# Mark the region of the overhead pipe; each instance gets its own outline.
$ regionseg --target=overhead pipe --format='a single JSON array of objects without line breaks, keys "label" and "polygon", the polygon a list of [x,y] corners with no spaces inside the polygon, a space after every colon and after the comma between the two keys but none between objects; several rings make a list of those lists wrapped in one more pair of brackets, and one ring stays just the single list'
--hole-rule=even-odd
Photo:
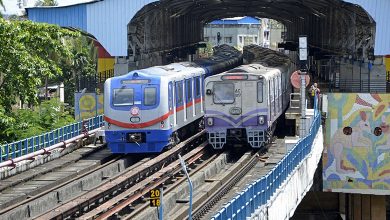
[{"label": "overhead pipe", "polygon": [[48,147],[26,155],[12,159],[10,159],[4,162],[0,163],[0,168],[5,167],[10,167],[8,166],[15,167],[17,163],[26,160],[35,160],[35,157],[40,155],[49,154],[50,154],[52,150],[56,149],[61,148],[65,149],[67,146],[65,145],[72,143],[77,140],[88,137],[92,134],[96,133],[97,131],[101,129],[102,128],[98,128],[90,131],[85,131],[84,133],[69,139],[53,145]]}]

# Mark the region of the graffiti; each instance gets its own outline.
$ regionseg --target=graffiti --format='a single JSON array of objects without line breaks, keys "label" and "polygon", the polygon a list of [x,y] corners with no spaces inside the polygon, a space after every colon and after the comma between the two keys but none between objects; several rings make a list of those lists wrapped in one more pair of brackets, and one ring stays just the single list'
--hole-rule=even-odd
[{"label": "graffiti", "polygon": [[75,119],[78,120],[85,119],[93,117],[97,114],[98,115],[103,114],[103,95],[101,94],[96,97],[95,93],[85,93],[83,94],[79,93],[75,93]]},{"label": "graffiti", "polygon": [[329,110],[328,108],[329,115],[326,121],[325,144],[325,150],[323,154],[323,175],[324,191],[365,193],[372,194],[390,194],[390,183],[390,94],[362,94],[358,93],[348,94],[341,94],[335,93],[328,96]]}]

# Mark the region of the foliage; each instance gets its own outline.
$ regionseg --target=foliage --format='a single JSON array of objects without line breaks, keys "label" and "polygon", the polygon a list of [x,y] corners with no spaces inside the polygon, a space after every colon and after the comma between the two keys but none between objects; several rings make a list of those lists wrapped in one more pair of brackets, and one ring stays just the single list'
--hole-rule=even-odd
[{"label": "foliage", "polygon": [[32,104],[36,103],[36,98],[37,88],[42,85],[42,81],[47,78],[51,79],[62,75],[62,70],[58,64],[60,60],[72,60],[72,54],[68,46],[64,44],[64,38],[78,36],[77,33],[66,30],[54,25],[34,23],[30,21],[6,21],[0,18],[0,44],[2,45],[0,49],[0,105],[8,112],[10,112],[18,97],[24,103],[28,103]]},{"label": "foliage", "polygon": [[84,36],[80,36],[82,37],[67,39],[66,43],[70,48],[71,53],[73,58],[72,62],[67,62],[67,59],[60,62],[60,67],[63,71],[63,75],[57,78],[52,80],[57,82],[61,81],[64,82],[65,92],[65,102],[73,105],[74,101],[74,92],[77,91],[77,87],[79,89],[80,78],[94,77],[96,73],[96,58],[97,52],[94,45],[92,40]]},{"label": "foliage", "polygon": [[38,0],[35,4],[35,6],[57,6],[58,4],[59,3],[55,0]]},{"label": "foliage", "polygon": [[[2,1],[3,0],[0,0],[0,7],[2,7],[5,11],[5,7]],[[2,18],[2,14],[0,11],[0,18]]]},{"label": "foliage", "polygon": [[6,115],[2,115],[6,117],[4,120],[1,116],[2,112],[0,107],[0,117],[2,118],[0,121],[0,142],[10,142],[30,137],[41,134],[48,131],[67,125],[74,122],[73,118],[68,112],[64,110],[64,104],[57,99],[50,99],[52,100],[43,101],[40,106],[34,109],[19,109],[13,112],[12,113],[12,118]]},{"label": "foliage", "polygon": [[[38,88],[43,86],[47,78],[47,83],[58,84],[63,81],[65,85],[66,102],[73,104],[74,93],[76,88],[77,76],[83,75],[90,76],[94,76],[96,69],[96,50],[91,40],[77,33],[66,30],[54,25],[34,23],[30,21],[7,21],[0,18],[0,132],[0,143],[9,142],[40,134],[58,127],[61,127],[74,121],[73,115],[64,109],[64,105],[60,104],[58,100],[51,100],[43,102],[37,106],[37,94]],[[19,101],[36,107],[32,109],[23,109],[15,110],[15,105]]]}]

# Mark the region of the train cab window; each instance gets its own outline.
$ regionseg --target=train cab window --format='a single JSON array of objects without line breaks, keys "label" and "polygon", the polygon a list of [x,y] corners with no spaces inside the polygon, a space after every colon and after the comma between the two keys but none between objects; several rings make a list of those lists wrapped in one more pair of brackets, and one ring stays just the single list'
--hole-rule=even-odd
[{"label": "train cab window", "polygon": [[144,105],[147,106],[152,106],[156,104],[156,100],[157,96],[156,98],[157,89],[154,87],[147,87],[145,88],[144,89]]},{"label": "train cab window", "polygon": [[186,88],[186,102],[188,102],[192,101],[192,86],[191,79],[187,79],[185,80]]},{"label": "train cab window", "polygon": [[215,104],[230,104],[234,103],[235,99],[234,94],[234,84],[232,83],[215,83],[213,87],[213,100]]},{"label": "train cab window", "polygon": [[263,101],[263,82],[261,81],[262,82],[258,82],[257,85],[257,101],[260,103],[264,102]]},{"label": "train cab window", "polygon": [[196,77],[195,80],[195,91],[196,97],[199,97],[200,95],[200,77]]},{"label": "train cab window", "polygon": [[134,103],[134,89],[114,89],[113,104],[115,106],[122,106],[133,105]]},{"label": "train cab window", "polygon": [[176,106],[178,106],[182,104],[183,104],[183,86],[182,81],[179,81],[175,83],[176,93]]}]

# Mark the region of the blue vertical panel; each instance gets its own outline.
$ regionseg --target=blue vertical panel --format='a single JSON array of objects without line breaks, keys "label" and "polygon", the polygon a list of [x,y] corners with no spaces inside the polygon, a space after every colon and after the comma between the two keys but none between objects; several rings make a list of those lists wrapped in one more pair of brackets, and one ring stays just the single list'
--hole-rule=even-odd
[{"label": "blue vertical panel", "polygon": [[33,137],[29,139],[29,142],[27,152],[28,153],[34,152],[34,141],[35,137]]},{"label": "blue vertical panel", "polygon": [[23,156],[22,155],[22,150],[23,146],[22,145],[22,141],[18,141],[17,144],[16,158],[17,157]]},{"label": "blue vertical panel", "polygon": [[15,145],[17,144],[13,143],[11,145],[11,157],[12,159],[15,158],[15,152],[16,150]]},{"label": "blue vertical panel", "polygon": [[24,155],[28,154],[28,150],[30,141],[31,138],[23,140],[24,143],[23,144]]},{"label": "blue vertical panel", "polygon": [[69,6],[61,7],[49,7],[51,8],[39,7],[27,8],[28,19],[37,22],[42,22],[52,24],[56,24],[63,27],[71,27],[80,29],[87,32],[87,27],[86,4],[80,4],[78,5]]},{"label": "blue vertical panel", "polygon": [[101,1],[91,4],[87,4],[87,26],[88,28],[87,32],[93,34],[108,52],[112,56],[127,56],[127,26],[136,13],[146,5],[156,1],[154,0],[134,0],[130,1],[126,0],[117,0],[115,1]]},{"label": "blue vertical panel", "polygon": [[45,148],[49,146],[49,142],[50,138],[49,137],[49,133],[45,133],[44,136],[45,141],[44,144],[45,142],[44,146]]}]

